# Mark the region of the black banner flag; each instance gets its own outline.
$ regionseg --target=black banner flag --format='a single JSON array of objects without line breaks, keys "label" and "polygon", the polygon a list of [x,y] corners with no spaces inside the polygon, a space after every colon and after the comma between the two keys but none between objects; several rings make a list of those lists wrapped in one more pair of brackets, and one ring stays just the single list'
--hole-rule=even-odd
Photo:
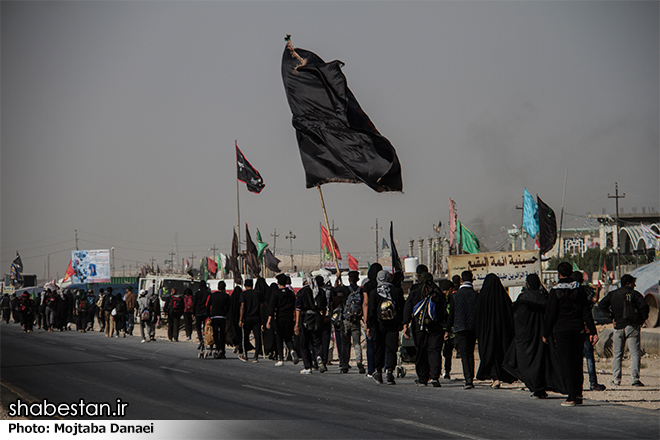
[{"label": "black banner flag", "polygon": [[262,178],[259,173],[245,158],[243,154],[235,142],[237,166],[237,176],[238,180],[246,184],[248,191],[255,193],[260,193],[265,186]]},{"label": "black banner flag", "polygon": [[557,239],[557,227],[555,214],[551,207],[544,203],[537,194],[539,223],[539,244],[542,255],[552,249]]},{"label": "black banner flag", "polygon": [[403,187],[400,164],[395,150],[387,138],[381,135],[362,108],[349,88],[345,77],[341,70],[342,62],[337,60],[327,63],[314,53],[303,49],[293,47],[287,36],[287,43],[282,60],[282,76],[289,105],[293,115],[292,122],[295,129],[302,162],[305,171],[307,188],[333,182],[364,183],[377,192],[402,191]]}]

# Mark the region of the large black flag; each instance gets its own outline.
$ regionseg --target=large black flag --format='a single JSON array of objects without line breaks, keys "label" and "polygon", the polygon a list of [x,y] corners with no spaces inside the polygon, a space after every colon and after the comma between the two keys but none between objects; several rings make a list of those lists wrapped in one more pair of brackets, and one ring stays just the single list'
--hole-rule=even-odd
[{"label": "large black flag", "polygon": [[544,203],[537,194],[539,223],[539,244],[542,255],[552,249],[556,241],[557,235],[557,227],[555,214],[551,207]]},{"label": "large black flag", "polygon": [[266,248],[264,252],[264,265],[269,269],[274,272],[279,273],[280,271],[279,266],[280,260],[276,257],[274,255],[270,250],[271,249]]},{"label": "large black flag", "polygon": [[237,162],[237,176],[238,180],[245,183],[249,191],[255,193],[260,193],[265,186],[262,178],[259,173],[245,158],[235,141],[236,158]]},{"label": "large black flag", "polygon": [[396,248],[393,235],[393,223],[391,220],[390,229],[390,243],[391,251],[392,265],[394,272],[402,272],[403,274],[403,269],[400,257]]},{"label": "large black flag", "polygon": [[292,122],[295,128],[308,188],[331,182],[364,183],[378,192],[403,190],[400,164],[395,150],[387,138],[381,135],[359,104],[347,84],[347,80],[341,70],[342,62],[337,60],[327,63],[314,53],[300,48],[294,49],[288,39],[282,60],[282,75],[287,99],[293,115]]},{"label": "large black flag", "polygon": [[246,262],[250,270],[256,278],[259,276],[261,271],[261,266],[259,262],[258,255],[258,251],[255,244],[252,240],[249,232],[247,222],[246,225]]}]

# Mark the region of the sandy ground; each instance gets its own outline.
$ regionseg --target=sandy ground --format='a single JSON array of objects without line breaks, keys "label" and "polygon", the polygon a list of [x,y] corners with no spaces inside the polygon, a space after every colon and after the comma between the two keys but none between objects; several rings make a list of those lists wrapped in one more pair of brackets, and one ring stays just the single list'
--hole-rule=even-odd
[{"label": "sandy ground", "polygon": [[[660,410],[660,357],[646,354],[642,357],[641,363],[640,380],[646,385],[642,387],[630,387],[631,380],[630,375],[630,361],[629,357],[624,358],[622,372],[622,380],[620,386],[611,385],[611,358],[600,358],[596,354],[596,366],[599,383],[606,385],[607,389],[603,391],[597,391],[585,390],[589,383],[585,363],[584,377],[585,389],[583,398],[588,399],[656,410]],[[500,389],[520,393],[522,397],[529,397],[529,392],[521,381],[511,384],[503,384]],[[460,359],[454,358],[452,362],[452,381],[462,381],[462,369]],[[168,344],[166,328],[157,329],[156,336],[158,340]],[[414,364],[404,364],[407,372],[407,377],[415,377]],[[0,420],[10,419],[4,406],[0,406]],[[178,343],[197,344],[195,336],[192,341],[185,341],[185,333]],[[331,372],[337,368],[338,362],[336,358],[329,370]],[[475,368],[478,368],[478,353],[475,353],[476,363]],[[475,384],[489,384],[489,382],[475,381]],[[354,361],[350,364],[355,365]],[[131,336],[135,338],[140,336]]]}]

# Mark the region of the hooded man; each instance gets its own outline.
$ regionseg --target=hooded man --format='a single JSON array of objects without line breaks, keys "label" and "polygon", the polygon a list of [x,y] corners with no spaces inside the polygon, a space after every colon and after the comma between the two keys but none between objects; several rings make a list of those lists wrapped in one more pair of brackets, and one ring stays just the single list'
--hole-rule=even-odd
[{"label": "hooded man", "polygon": [[323,363],[322,352],[322,331],[323,319],[327,306],[327,300],[324,291],[317,285],[316,281],[311,275],[306,274],[303,284],[303,288],[297,293],[295,304],[295,319],[294,334],[300,337],[300,348],[304,366],[300,374],[312,374],[313,359],[316,359],[320,373],[327,371],[327,366]]},{"label": "hooded man", "polygon": [[[383,384],[382,369],[386,369],[386,381],[388,385],[395,385],[394,376],[394,370],[396,366],[399,332],[402,328],[402,319],[404,303],[404,297],[401,289],[391,284],[392,276],[390,272],[381,269],[376,277],[377,287],[369,293],[367,320],[369,330],[367,335],[373,337],[374,351],[374,362],[375,370],[372,376],[376,382]],[[384,362],[387,353],[387,366]]]}]

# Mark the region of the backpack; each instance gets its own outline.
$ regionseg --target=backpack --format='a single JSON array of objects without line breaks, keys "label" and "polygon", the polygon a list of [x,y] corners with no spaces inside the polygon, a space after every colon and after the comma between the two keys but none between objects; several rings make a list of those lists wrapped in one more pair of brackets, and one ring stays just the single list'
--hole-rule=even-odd
[{"label": "backpack", "polygon": [[183,299],[184,307],[183,312],[186,313],[192,313],[193,311],[193,303],[194,305],[193,296],[191,295],[184,295]]},{"label": "backpack", "polygon": [[183,299],[179,296],[172,296],[171,299],[171,312],[174,314],[179,314],[183,312],[184,310],[184,303]]},{"label": "backpack", "polygon": [[342,304],[339,304],[333,311],[331,315],[331,321],[335,329],[338,330],[341,328],[341,324],[343,317],[343,312],[344,308]]},{"label": "backpack", "polygon": [[623,317],[630,325],[634,326],[638,326],[643,324],[643,320],[638,310],[634,305],[632,300],[633,292],[625,294],[623,305]]},{"label": "backpack", "polygon": [[96,302],[96,306],[100,309],[102,308],[103,302],[105,295],[106,294],[100,294]]},{"label": "backpack", "polygon": [[437,320],[436,306],[434,301],[432,299],[433,295],[428,295],[426,298],[419,302],[414,306],[413,312],[413,316],[415,316],[420,330],[424,331],[428,331],[428,326]]},{"label": "backpack", "polygon": [[21,312],[26,312],[30,310],[29,298],[22,298],[20,303],[19,310]]},{"label": "backpack", "polygon": [[123,301],[118,301],[116,306],[117,314],[126,314],[127,310],[126,307],[126,303]]},{"label": "backpack", "polygon": [[153,316],[152,309],[152,302],[153,301],[149,300],[146,307],[141,311],[140,316],[140,320],[143,322],[147,323],[151,322]]},{"label": "backpack", "polygon": [[344,308],[343,315],[344,319],[354,323],[361,321],[363,316],[363,298],[361,290],[359,286],[355,291],[351,291],[351,292],[346,300],[346,303]]},{"label": "backpack", "polygon": [[[380,286],[378,289],[378,295],[381,299],[381,302],[377,310],[377,314],[378,320],[383,321],[392,321],[397,317],[397,313],[395,305],[391,295],[390,291],[385,288],[382,292]],[[387,295],[387,297],[382,297],[381,292]]]}]

